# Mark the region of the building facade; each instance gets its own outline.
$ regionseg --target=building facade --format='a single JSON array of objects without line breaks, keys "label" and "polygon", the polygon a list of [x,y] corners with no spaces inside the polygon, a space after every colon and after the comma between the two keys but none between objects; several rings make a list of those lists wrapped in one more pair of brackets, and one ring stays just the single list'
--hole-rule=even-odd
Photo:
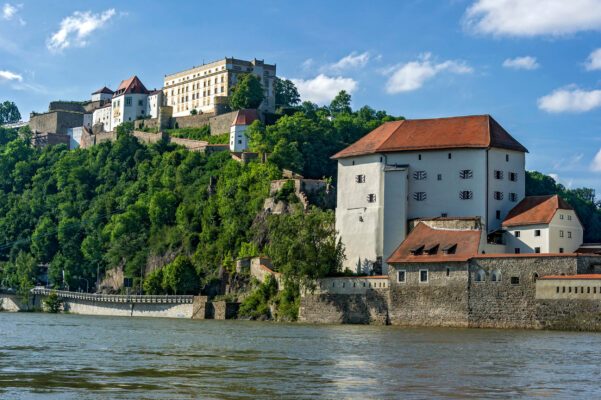
[{"label": "building facade", "polygon": [[144,117],[146,114],[149,91],[144,86],[137,76],[135,76],[121,82],[121,83],[113,95],[112,102],[112,106],[111,131],[124,122],[135,121],[139,116]]},{"label": "building facade", "polygon": [[246,135],[246,130],[254,121],[259,120],[259,116],[257,110],[252,109],[238,110],[234,116],[234,118],[230,130],[230,150],[234,152],[240,152],[248,150],[248,138]]},{"label": "building facade", "polygon": [[239,75],[252,73],[260,79],[265,91],[265,99],[258,109],[271,112],[275,111],[275,91],[274,82],[276,74],[276,65],[265,64],[262,60],[245,61],[233,58],[226,58],[221,60],[209,63],[180,72],[164,76],[163,98],[163,105],[173,106],[173,116],[187,116],[193,110],[205,112],[213,112],[215,105],[226,100],[230,93],[230,88],[236,84]]}]

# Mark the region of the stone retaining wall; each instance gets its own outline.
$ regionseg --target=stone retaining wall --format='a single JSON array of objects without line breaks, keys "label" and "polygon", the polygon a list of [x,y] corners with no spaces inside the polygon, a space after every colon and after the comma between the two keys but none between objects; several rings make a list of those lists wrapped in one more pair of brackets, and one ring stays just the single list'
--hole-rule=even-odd
[{"label": "stone retaining wall", "polygon": [[74,299],[66,299],[64,305],[64,311],[77,314],[90,315],[118,316],[141,317],[187,318],[192,318],[193,314],[193,303],[177,304],[176,303],[168,304],[151,303],[147,304],[139,303],[104,303],[93,301]]},{"label": "stone retaining wall", "polygon": [[384,325],[388,323],[388,315],[387,296],[385,292],[375,290],[371,290],[363,294],[348,294],[316,293],[306,292],[301,294],[301,298],[299,312],[299,322],[309,323],[332,324],[367,324]]},{"label": "stone retaining wall", "polygon": [[236,319],[240,303],[235,302],[217,301],[213,303],[213,308],[214,312],[213,316],[215,320]]}]

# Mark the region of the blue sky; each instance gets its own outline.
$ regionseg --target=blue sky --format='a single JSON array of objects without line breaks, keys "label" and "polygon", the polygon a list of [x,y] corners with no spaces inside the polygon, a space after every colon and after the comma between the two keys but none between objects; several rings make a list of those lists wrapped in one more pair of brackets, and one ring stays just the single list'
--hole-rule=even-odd
[{"label": "blue sky", "polygon": [[228,56],[246,59],[258,58],[277,65],[277,75],[295,80],[303,99],[326,104],[342,88],[352,93],[354,108],[367,105],[409,118],[422,118],[489,113],[530,150],[526,168],[554,175],[565,187],[593,187],[601,194],[601,0],[427,0],[376,2],[329,1],[275,2],[168,2],[134,1],[122,2],[0,1],[0,101],[15,101],[26,120],[30,111],[45,111],[50,100],[88,100],[90,93],[106,85],[113,89],[124,79],[137,74],[148,88],[160,88],[164,75]]}]

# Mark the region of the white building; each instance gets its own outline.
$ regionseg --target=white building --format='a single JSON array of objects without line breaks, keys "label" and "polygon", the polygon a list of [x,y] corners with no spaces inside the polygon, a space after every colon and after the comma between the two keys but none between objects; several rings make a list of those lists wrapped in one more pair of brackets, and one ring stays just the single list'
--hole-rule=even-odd
[{"label": "white building", "polygon": [[579,219],[573,208],[557,195],[549,195],[547,196],[531,196],[524,199],[510,212],[502,224],[506,232],[505,237],[505,244],[508,253],[571,253],[576,251],[581,245],[583,241],[583,229]]},{"label": "white building", "polygon": [[114,94],[112,100],[112,107],[111,130],[113,130],[123,122],[135,121],[138,116],[145,116],[147,111],[147,103],[149,93],[137,76],[135,76],[121,82]]},{"label": "white building", "polygon": [[501,224],[509,212],[525,195],[525,154],[527,150],[488,115],[473,116],[433,119],[396,121],[385,123],[333,157],[338,160],[338,182],[336,220],[336,228],[345,247],[347,257],[344,267],[357,272],[382,269],[383,274],[387,272],[385,261],[407,236],[407,220],[418,218],[480,216],[483,225],[480,252],[498,252],[499,245],[489,244],[488,235],[501,228]]},{"label": "white building", "polygon": [[114,92],[108,88],[107,87],[103,87],[103,88],[93,93],[92,92],[92,96],[91,100],[94,101],[109,101],[112,99],[113,95]]},{"label": "white building", "polygon": [[163,92],[160,90],[154,90],[148,95],[146,116],[147,114],[152,118],[158,118],[159,107],[162,106],[163,100]]},{"label": "white building", "polygon": [[247,109],[243,110],[239,110],[235,115],[230,130],[230,150],[236,152],[240,152],[248,150],[248,138],[245,133],[247,129],[254,121],[259,120],[259,116],[257,110],[251,109]]},{"label": "white building", "polygon": [[111,119],[112,121],[111,113],[112,109],[112,105],[110,102],[105,105],[93,111],[93,120],[92,124],[95,125],[99,124],[103,124],[103,131],[111,131]]},{"label": "white building", "polygon": [[164,99],[164,105],[173,107],[173,116],[187,116],[193,110],[205,112],[214,112],[215,105],[221,102],[225,102],[230,94],[230,88],[236,84],[239,75],[252,73],[258,77],[265,90],[265,99],[260,106],[260,110],[272,112],[275,110],[275,91],[274,82],[276,75],[276,66],[267,64],[260,60],[247,61],[233,58],[224,58],[224,59],[165,76],[163,89]]}]

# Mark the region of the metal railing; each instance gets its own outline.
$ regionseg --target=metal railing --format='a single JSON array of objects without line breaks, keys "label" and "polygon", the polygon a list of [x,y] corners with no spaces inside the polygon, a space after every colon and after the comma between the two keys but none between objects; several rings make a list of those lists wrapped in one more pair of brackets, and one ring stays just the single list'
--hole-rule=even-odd
[{"label": "metal railing", "polygon": [[74,299],[92,301],[114,303],[155,303],[188,304],[193,303],[194,295],[114,295],[85,293],[36,288],[31,290],[33,294],[48,295],[54,291],[59,297],[66,299]]}]

